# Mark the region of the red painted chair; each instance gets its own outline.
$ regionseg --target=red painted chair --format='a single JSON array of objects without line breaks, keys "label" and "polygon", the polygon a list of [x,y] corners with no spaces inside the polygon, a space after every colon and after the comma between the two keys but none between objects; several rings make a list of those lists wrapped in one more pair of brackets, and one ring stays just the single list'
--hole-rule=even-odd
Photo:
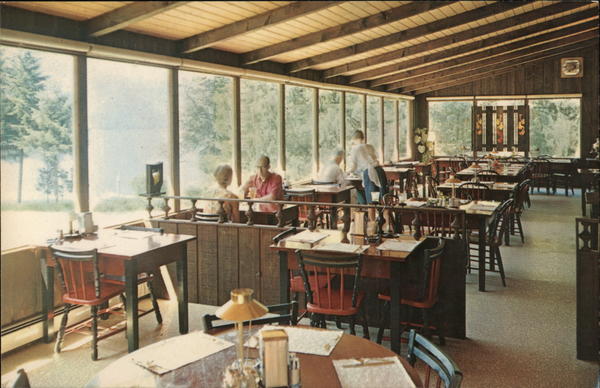
[{"label": "red painted chair", "polygon": [[[445,240],[440,238],[437,244],[434,248],[426,249],[423,252],[422,266],[419,272],[421,278],[414,283],[410,284],[403,288],[402,297],[400,304],[406,308],[410,312],[417,310],[421,311],[422,319],[422,323],[418,323],[416,319],[415,320],[409,319],[403,323],[403,330],[408,326],[419,327],[423,329],[424,334],[429,335],[432,329],[436,331],[442,345],[445,341],[442,325],[438,325],[434,326],[431,321],[431,313],[438,303],[438,293],[440,281],[441,270],[441,266],[445,245]],[[379,299],[384,301],[383,316],[379,329],[377,337],[377,343],[381,343],[384,329],[389,325],[390,305],[391,298],[388,292],[377,295]]]},{"label": "red painted chair", "polygon": [[[362,259],[360,254],[349,255],[329,252],[303,251],[299,249],[296,253],[299,259],[299,263],[307,299],[307,310],[311,315],[311,325],[326,328],[325,320],[329,315],[337,319],[348,318],[351,334],[355,334],[354,324],[356,316],[361,312],[362,303],[365,297],[365,292],[360,290],[360,275]],[[363,336],[368,339],[369,335],[366,314],[362,313]]]},{"label": "red painted chair", "polygon": [[65,311],[63,315],[55,346],[55,352],[60,353],[69,313],[74,305],[86,305],[91,307],[92,351],[92,360],[98,360],[97,340],[116,334],[112,332],[98,338],[98,328],[97,323],[98,315],[108,313],[109,309],[99,307],[107,305],[109,300],[124,293],[125,289],[123,285],[106,283],[99,271],[97,250],[81,251],[73,252],[51,247],[52,254],[56,260],[59,278],[63,291],[63,301],[65,305]]}]

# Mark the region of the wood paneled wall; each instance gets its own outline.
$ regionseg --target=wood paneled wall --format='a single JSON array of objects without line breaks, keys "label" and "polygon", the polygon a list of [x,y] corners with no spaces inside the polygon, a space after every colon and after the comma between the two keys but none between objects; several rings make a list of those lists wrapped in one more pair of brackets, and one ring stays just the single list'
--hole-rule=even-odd
[{"label": "wood paneled wall", "polygon": [[[188,244],[188,292],[190,302],[214,305],[222,305],[230,299],[230,290],[241,287],[253,288],[255,298],[266,304],[279,304],[279,258],[276,252],[269,248],[272,238],[285,229],[273,226],[207,223],[171,219],[169,220],[152,220],[157,226],[163,228],[166,233],[177,233],[197,236],[197,240]],[[170,273],[176,273],[170,268]]]},{"label": "wood paneled wall", "polygon": [[599,120],[599,47],[592,47],[578,52],[571,52],[564,55],[564,57],[573,57],[580,56],[584,58],[584,76],[580,78],[560,78],[560,57],[551,58],[522,65],[518,70],[494,77],[487,78],[477,81],[416,96],[415,103],[415,128],[428,127],[428,114],[426,97],[517,95],[532,94],[565,94],[582,93],[581,110],[581,144],[580,155],[586,156],[600,131]]}]

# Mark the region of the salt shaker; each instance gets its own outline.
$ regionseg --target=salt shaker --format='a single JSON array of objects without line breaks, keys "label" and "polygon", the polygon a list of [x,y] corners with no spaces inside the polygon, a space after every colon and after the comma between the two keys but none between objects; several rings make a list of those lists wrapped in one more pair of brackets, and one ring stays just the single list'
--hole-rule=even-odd
[{"label": "salt shaker", "polygon": [[289,353],[289,388],[301,388],[300,373],[300,364],[299,359],[295,353]]}]

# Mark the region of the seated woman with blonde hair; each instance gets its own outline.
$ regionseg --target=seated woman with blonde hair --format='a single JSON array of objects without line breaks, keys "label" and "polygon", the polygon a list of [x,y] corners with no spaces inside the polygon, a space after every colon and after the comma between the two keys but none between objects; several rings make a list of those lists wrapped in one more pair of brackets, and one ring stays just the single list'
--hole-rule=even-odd
[{"label": "seated woman with blonde hair", "polygon": [[[211,191],[208,196],[212,198],[226,198],[237,199],[238,196],[226,188],[232,183],[233,170],[230,165],[224,164],[217,167],[213,174],[214,177],[218,186]],[[225,201],[223,206],[228,216],[228,219],[234,222],[239,222],[239,209],[238,202],[230,201]],[[203,206],[203,213],[214,214],[218,214],[219,206],[219,201],[207,201]]]}]

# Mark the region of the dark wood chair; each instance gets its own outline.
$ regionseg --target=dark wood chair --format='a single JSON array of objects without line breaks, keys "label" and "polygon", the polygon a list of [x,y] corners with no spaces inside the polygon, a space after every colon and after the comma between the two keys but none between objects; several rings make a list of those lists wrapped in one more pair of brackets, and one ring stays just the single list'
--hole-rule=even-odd
[{"label": "dark wood chair", "polygon": [[481,181],[490,182],[495,182],[499,181],[500,174],[497,171],[488,169],[483,169],[478,172],[478,176]]},{"label": "dark wood chair", "polygon": [[112,332],[99,337],[97,321],[98,315],[111,312],[106,308],[100,309],[100,306],[107,305],[109,300],[125,292],[124,285],[105,282],[99,270],[97,250],[81,251],[75,252],[62,250],[51,246],[51,252],[57,263],[58,274],[63,293],[63,301],[65,305],[65,311],[63,315],[55,346],[55,352],[60,353],[64,337],[69,313],[74,305],[90,305],[92,315],[91,319],[92,339],[91,345],[92,351],[92,360],[98,360],[97,342],[101,339],[116,333]]},{"label": "dark wood chair", "polygon": [[[267,306],[268,312],[271,316],[262,317],[251,321],[243,321],[245,326],[251,323],[254,325],[263,325],[276,323],[283,325],[296,325],[298,320],[298,310],[296,301],[290,301],[292,302],[282,304]],[[233,322],[231,322],[222,320],[214,314],[205,314],[203,317],[204,331],[208,333],[214,333],[235,327]],[[216,324],[214,323],[220,321],[221,322]]]},{"label": "dark wood chair", "polygon": [[533,162],[533,167],[531,177],[532,182],[530,188],[533,195],[534,188],[537,188],[537,192],[539,193],[541,187],[546,187],[546,194],[550,194],[550,188],[552,185],[552,180],[551,165],[550,161],[546,158],[535,158]]},{"label": "dark wood chair", "polygon": [[[424,250],[420,262],[419,269],[416,273],[416,279],[413,279],[407,286],[403,288],[402,298],[400,304],[406,309],[409,314],[405,315],[407,318],[403,325],[403,330],[409,326],[420,327],[425,335],[430,336],[431,330],[434,330],[438,336],[441,344],[445,343],[443,324],[442,319],[436,319],[433,326],[431,320],[434,311],[438,303],[438,293],[440,281],[441,269],[441,264],[444,252],[445,244],[445,240],[441,238],[430,238],[430,240],[437,240],[436,247]],[[388,292],[378,294],[378,299],[384,301],[382,319],[380,323],[377,338],[377,343],[381,343],[384,330],[389,324],[391,298]],[[421,311],[421,320],[412,319],[412,311]]]},{"label": "dark wood chair", "polygon": [[524,204],[528,198],[531,181],[532,180],[528,179],[516,185],[513,195],[514,201],[510,211],[511,222],[510,225],[510,235],[514,235],[518,232],[520,236],[523,243],[524,243],[524,239],[523,228],[521,220],[521,216],[524,211]]},{"label": "dark wood chair", "polygon": [[220,217],[218,214],[205,213],[201,212],[195,212],[193,217],[194,221],[213,222],[218,222]]},{"label": "dark wood chair", "polygon": [[555,195],[557,188],[564,188],[565,192],[565,196],[568,196],[570,188],[572,194],[574,195],[575,178],[577,171],[575,161],[571,159],[570,163],[564,163],[556,164],[552,167],[551,176],[553,192]]},{"label": "dark wood chair", "polygon": [[[302,202],[316,202],[317,194],[315,189],[306,190],[294,189],[284,189],[284,196],[285,200],[295,201]],[[298,218],[304,227],[308,227],[309,222],[308,218],[309,212],[308,206],[302,204],[299,208],[299,216]],[[319,209],[315,207],[315,220],[318,226],[323,226],[328,220],[323,221],[324,213]]]},{"label": "dark wood chair", "polygon": [[3,383],[2,387],[13,388],[31,388],[28,376],[24,369],[20,368],[15,373],[15,377],[5,385]]},{"label": "dark wood chair", "polygon": [[[426,338],[418,333],[414,330],[409,331],[407,360],[414,367],[418,359],[425,364],[423,380],[424,387],[432,386],[432,380],[436,380],[435,386],[440,387],[442,382],[446,388],[459,388],[462,381],[463,375],[456,363],[446,354],[438,348]],[[435,375],[432,379],[432,370]]]},{"label": "dark wood chair", "polygon": [[436,198],[438,197],[437,188],[438,184],[439,186],[439,182],[437,178],[432,176],[427,176],[426,179],[426,183],[424,187],[426,187],[426,192],[424,192],[424,197]]},{"label": "dark wood chair", "polygon": [[[487,233],[483,236],[476,234],[469,234],[469,246],[470,254],[468,266],[469,273],[472,270],[496,272],[500,274],[503,286],[506,287],[505,274],[500,249],[503,242],[505,233],[507,233],[510,225],[510,212],[514,199],[508,199],[501,204],[496,210],[488,227]],[[474,263],[478,263],[479,253],[479,239],[483,237],[486,247],[486,256],[485,265],[487,268],[481,268],[473,266]]]},{"label": "dark wood chair", "polygon": [[491,196],[491,191],[489,187],[485,184],[478,182],[465,182],[460,184],[457,188],[457,197],[462,199],[477,200],[488,200]]},{"label": "dark wood chair", "polygon": [[[366,293],[360,289],[360,276],[362,261],[362,256],[358,254],[350,255],[331,252],[320,252],[305,250],[296,250],[307,299],[307,310],[311,315],[311,325],[325,328],[327,316],[334,316],[337,323],[341,319],[349,318],[350,333],[355,335],[355,318],[361,311],[364,337],[369,339],[368,323],[365,312],[361,308]],[[346,281],[347,277],[353,279],[349,285]],[[325,282],[321,282],[324,277]]]}]

